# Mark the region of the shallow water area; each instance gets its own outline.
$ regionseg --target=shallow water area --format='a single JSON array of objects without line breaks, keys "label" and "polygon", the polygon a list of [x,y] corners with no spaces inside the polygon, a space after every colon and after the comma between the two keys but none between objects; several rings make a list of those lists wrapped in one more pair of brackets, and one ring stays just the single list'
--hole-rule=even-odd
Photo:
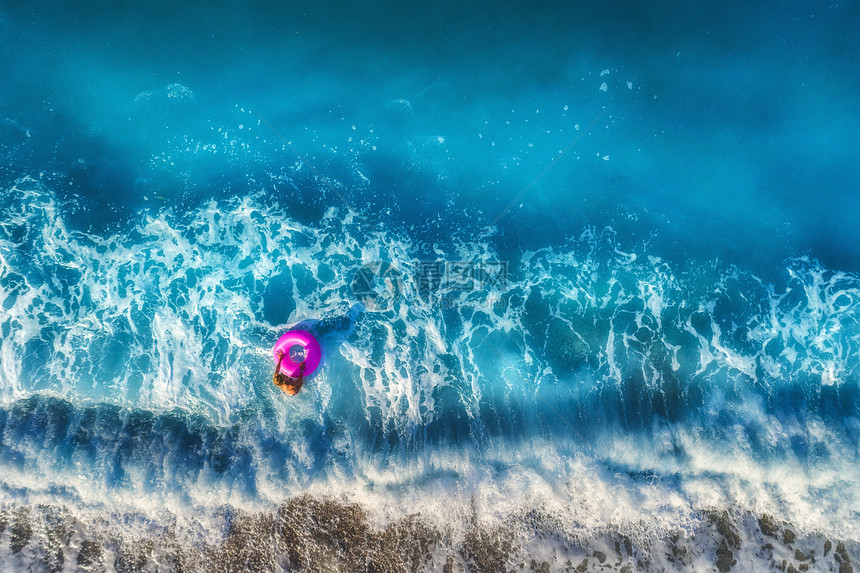
[{"label": "shallow water area", "polygon": [[[453,571],[845,570],[860,560],[860,238],[853,217],[860,207],[860,179],[851,153],[860,143],[850,121],[857,94],[858,8],[852,4],[647,6],[629,2],[406,6],[374,1],[355,4],[196,3],[66,7],[50,1],[0,10],[0,179],[0,570],[224,570]],[[294,398],[272,386],[272,344],[291,327],[310,330],[323,346],[323,363]]]}]

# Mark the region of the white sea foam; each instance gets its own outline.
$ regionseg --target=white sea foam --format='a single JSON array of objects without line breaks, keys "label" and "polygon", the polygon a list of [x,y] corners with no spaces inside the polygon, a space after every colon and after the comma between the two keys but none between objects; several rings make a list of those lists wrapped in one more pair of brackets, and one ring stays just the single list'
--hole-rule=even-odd
[{"label": "white sea foam", "polygon": [[[594,528],[610,522],[632,528],[651,519],[660,528],[693,522],[700,507],[739,507],[754,512],[769,511],[809,530],[827,530],[846,536],[858,530],[856,451],[850,451],[853,418],[840,422],[804,411],[805,405],[765,406],[775,388],[794,387],[815,395],[822,386],[850,389],[857,382],[859,278],[802,259],[791,264],[787,289],[779,291],[736,269],[725,269],[716,281],[681,274],[654,256],[619,249],[611,231],[590,229],[566,245],[529,252],[510,262],[508,281],[427,297],[409,279],[388,308],[365,312],[331,350],[326,366],[298,399],[285,403],[269,387],[270,343],[286,327],[303,319],[345,316],[356,301],[349,288],[352,273],[362,264],[385,260],[413,278],[418,247],[397,234],[366,231],[362,214],[330,209],[316,227],[298,224],[263,194],[206,204],[182,217],[169,210],[142,214],[135,227],[105,237],[68,228],[54,195],[35,180],[22,180],[4,197],[0,245],[2,404],[7,408],[38,391],[79,403],[104,402],[160,413],[174,408],[203,414],[214,428],[224,428],[270,407],[275,413],[239,428],[246,463],[220,473],[204,461],[183,477],[163,468],[164,451],[137,451],[141,458],[123,462],[128,481],[115,491],[106,476],[87,476],[101,462],[82,457],[69,466],[57,463],[39,440],[25,440],[24,467],[4,477],[4,489],[49,493],[60,483],[86,504],[127,497],[129,488],[144,508],[155,495],[175,505],[267,504],[304,491],[347,494],[393,512],[421,505],[428,514],[468,513],[471,497],[500,516],[538,505],[572,517],[569,523]],[[490,235],[435,248],[439,260],[487,263],[499,260]],[[292,292],[276,293],[295,304],[288,317],[271,323],[265,301],[267,283],[284,274],[291,276]],[[181,441],[164,446],[180,460],[186,445]]]}]

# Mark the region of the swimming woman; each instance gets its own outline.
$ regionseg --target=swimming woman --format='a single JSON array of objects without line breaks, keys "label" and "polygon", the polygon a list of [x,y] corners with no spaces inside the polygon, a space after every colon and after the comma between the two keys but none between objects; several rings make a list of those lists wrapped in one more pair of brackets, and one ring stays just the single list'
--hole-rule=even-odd
[{"label": "swimming woman", "polygon": [[305,365],[303,360],[299,367],[299,374],[298,378],[293,378],[285,374],[280,372],[282,362],[285,355],[282,350],[277,353],[279,358],[275,372],[273,376],[273,384],[289,395],[296,395],[301,389],[303,385],[303,380]]}]

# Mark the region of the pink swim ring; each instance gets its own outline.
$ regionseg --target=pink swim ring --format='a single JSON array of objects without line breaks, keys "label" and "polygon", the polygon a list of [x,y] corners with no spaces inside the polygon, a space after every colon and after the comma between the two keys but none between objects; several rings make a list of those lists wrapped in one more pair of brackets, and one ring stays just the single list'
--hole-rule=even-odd
[{"label": "pink swim ring", "polygon": [[304,377],[310,376],[318,368],[322,355],[322,351],[319,342],[309,332],[301,330],[293,330],[287,332],[280,337],[273,348],[275,363],[279,358],[279,351],[284,352],[284,358],[281,364],[281,371],[291,377],[298,376],[300,363],[295,361],[289,351],[295,346],[299,346],[304,349],[305,361]]}]

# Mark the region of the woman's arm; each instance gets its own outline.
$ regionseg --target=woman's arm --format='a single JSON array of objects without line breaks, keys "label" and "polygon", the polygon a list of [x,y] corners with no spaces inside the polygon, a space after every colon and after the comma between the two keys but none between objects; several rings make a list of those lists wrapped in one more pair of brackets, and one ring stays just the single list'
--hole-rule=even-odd
[{"label": "woman's arm", "polygon": [[277,376],[280,372],[280,368],[284,358],[285,354],[283,350],[279,350],[278,353],[279,358],[274,375],[274,377],[278,377]]}]

